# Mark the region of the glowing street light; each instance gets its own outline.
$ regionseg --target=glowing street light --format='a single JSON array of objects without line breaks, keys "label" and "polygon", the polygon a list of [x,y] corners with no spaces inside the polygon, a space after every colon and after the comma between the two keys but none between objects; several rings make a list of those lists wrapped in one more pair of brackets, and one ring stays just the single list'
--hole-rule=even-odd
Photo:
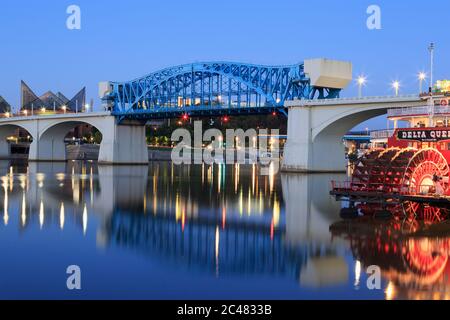
[{"label": "glowing street light", "polygon": [[28,110],[23,110],[24,115],[27,116],[28,114]]},{"label": "glowing street light", "polygon": [[5,115],[6,118],[8,118],[12,115],[8,112],[6,112]]},{"label": "glowing street light", "polygon": [[46,112],[46,108],[44,107],[42,107],[41,110],[42,113],[45,113]]},{"label": "glowing street light", "polygon": [[90,106],[91,105],[87,104],[85,106],[85,111],[88,112],[89,112]]},{"label": "glowing street light", "polygon": [[361,98],[362,98],[362,88],[365,84],[367,80],[364,76],[359,76],[357,80],[359,92],[358,90],[358,97]]},{"label": "glowing street light", "polygon": [[423,83],[426,78],[426,74],[424,72],[420,72],[418,75],[418,76],[420,87],[419,86],[420,91],[418,92],[422,93],[423,91]]},{"label": "glowing street light", "polygon": [[60,108],[63,110],[64,114],[66,113],[67,109],[67,107],[65,105]]},{"label": "glowing street light", "polygon": [[395,92],[395,96],[398,96],[399,94],[400,82],[398,81],[394,81],[392,84],[393,89],[394,87]]}]

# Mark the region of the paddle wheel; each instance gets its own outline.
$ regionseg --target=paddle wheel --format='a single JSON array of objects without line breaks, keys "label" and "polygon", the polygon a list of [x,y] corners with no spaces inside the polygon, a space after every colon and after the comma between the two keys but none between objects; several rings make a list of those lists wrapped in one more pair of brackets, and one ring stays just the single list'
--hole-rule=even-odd
[{"label": "paddle wheel", "polygon": [[379,149],[371,151],[365,154],[355,163],[352,176],[350,181],[346,186],[334,184],[333,187],[335,194],[354,196],[367,197],[379,195],[387,199],[401,195],[430,195],[435,194],[444,195],[448,193],[449,189],[449,174],[450,170],[447,161],[438,150],[431,148],[420,149],[391,147],[387,149]]}]

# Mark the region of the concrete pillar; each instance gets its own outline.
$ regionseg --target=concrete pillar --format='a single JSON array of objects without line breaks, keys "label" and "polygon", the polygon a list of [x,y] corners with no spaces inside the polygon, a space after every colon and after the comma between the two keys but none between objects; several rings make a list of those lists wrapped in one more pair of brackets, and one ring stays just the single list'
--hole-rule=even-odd
[{"label": "concrete pillar", "polygon": [[0,142],[0,159],[9,159],[11,154],[11,150],[10,145],[6,140],[7,139],[1,139]]},{"label": "concrete pillar", "polygon": [[0,127],[0,159],[9,159],[11,154],[11,148],[10,144],[7,140],[7,137],[14,134],[17,129],[17,127],[7,125],[7,126]]},{"label": "concrete pillar", "polygon": [[55,136],[47,135],[38,140],[36,139],[30,146],[29,161],[66,161],[66,146],[64,142],[64,138],[65,134],[56,135]]},{"label": "concrete pillar", "polygon": [[[324,129],[313,137],[312,133],[314,128],[312,123],[313,111],[310,107],[295,107],[289,109],[288,126],[288,135],[285,147],[282,167],[282,171],[289,172],[346,172],[345,150],[342,138],[348,130],[346,121],[339,121]],[[313,115],[318,118],[317,114]]]},{"label": "concrete pillar", "polygon": [[307,107],[300,108],[289,108],[288,125],[288,135],[284,151],[283,166],[283,170],[309,171],[310,167],[312,152],[311,127],[311,109]]},{"label": "concrete pillar", "polygon": [[100,146],[99,163],[104,164],[148,164],[148,150],[146,142],[146,134],[145,125],[139,122],[128,122],[117,124],[113,118],[108,124],[108,129],[104,132],[102,132],[103,138]]}]

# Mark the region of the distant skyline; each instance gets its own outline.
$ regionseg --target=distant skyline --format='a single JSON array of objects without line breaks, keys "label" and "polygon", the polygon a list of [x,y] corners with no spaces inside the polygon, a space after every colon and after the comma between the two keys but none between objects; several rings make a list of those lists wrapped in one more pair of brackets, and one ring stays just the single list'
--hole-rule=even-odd
[{"label": "distant skyline", "polygon": [[[391,95],[395,93],[390,84],[395,80],[401,81],[400,94],[419,93],[418,72],[429,72],[429,56],[427,48],[430,42],[436,42],[435,80],[449,78],[450,63],[446,58],[449,51],[448,24],[449,1],[442,0],[420,1],[355,0],[347,2],[327,0],[305,1],[301,0],[255,1],[161,1],[129,0],[125,2],[100,0],[96,1],[79,0],[65,1],[16,1],[4,0],[0,13],[0,42],[2,47],[0,58],[0,93],[14,108],[20,104],[20,80],[24,80],[40,95],[48,90],[65,92],[71,97],[83,86],[87,86],[87,100],[95,99],[95,108],[99,110],[98,82],[106,80],[115,81],[130,80],[169,66],[198,61],[226,60],[262,64],[293,64],[309,58],[321,57],[352,61],[355,79],[360,74],[367,76],[367,84],[363,90],[363,95]],[[366,25],[368,5],[377,4],[381,9],[382,30],[369,30]],[[66,28],[67,7],[73,3],[81,8],[81,30],[70,30]],[[384,117],[359,125],[359,128],[381,128],[387,125]],[[358,96],[358,85],[354,82],[343,92],[343,96]]]}]

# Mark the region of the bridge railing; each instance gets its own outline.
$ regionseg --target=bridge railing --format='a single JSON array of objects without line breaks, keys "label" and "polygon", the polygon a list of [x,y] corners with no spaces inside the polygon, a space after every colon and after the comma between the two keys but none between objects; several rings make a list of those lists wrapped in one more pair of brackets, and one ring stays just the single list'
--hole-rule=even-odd
[{"label": "bridge railing", "polygon": [[385,139],[389,138],[393,136],[395,131],[394,129],[387,129],[385,130],[379,130],[371,131],[370,134],[370,138],[373,139]]},{"label": "bridge railing", "polygon": [[90,110],[89,111],[85,110],[79,110],[78,112],[70,110],[62,111],[64,110],[44,110],[39,109],[32,111],[28,110],[24,110],[16,112],[10,112],[0,113],[0,119],[17,118],[22,118],[36,116],[49,116],[54,115],[73,114],[71,115],[80,114],[84,114],[94,112]]},{"label": "bridge railing", "polygon": [[317,105],[324,104],[324,105],[329,104],[337,103],[354,102],[362,102],[360,103],[369,102],[384,101],[388,100],[395,101],[414,100],[418,100],[421,98],[416,94],[408,94],[410,95],[392,96],[377,96],[355,97],[349,97],[329,99],[313,100],[301,100],[305,103],[313,103]]}]

